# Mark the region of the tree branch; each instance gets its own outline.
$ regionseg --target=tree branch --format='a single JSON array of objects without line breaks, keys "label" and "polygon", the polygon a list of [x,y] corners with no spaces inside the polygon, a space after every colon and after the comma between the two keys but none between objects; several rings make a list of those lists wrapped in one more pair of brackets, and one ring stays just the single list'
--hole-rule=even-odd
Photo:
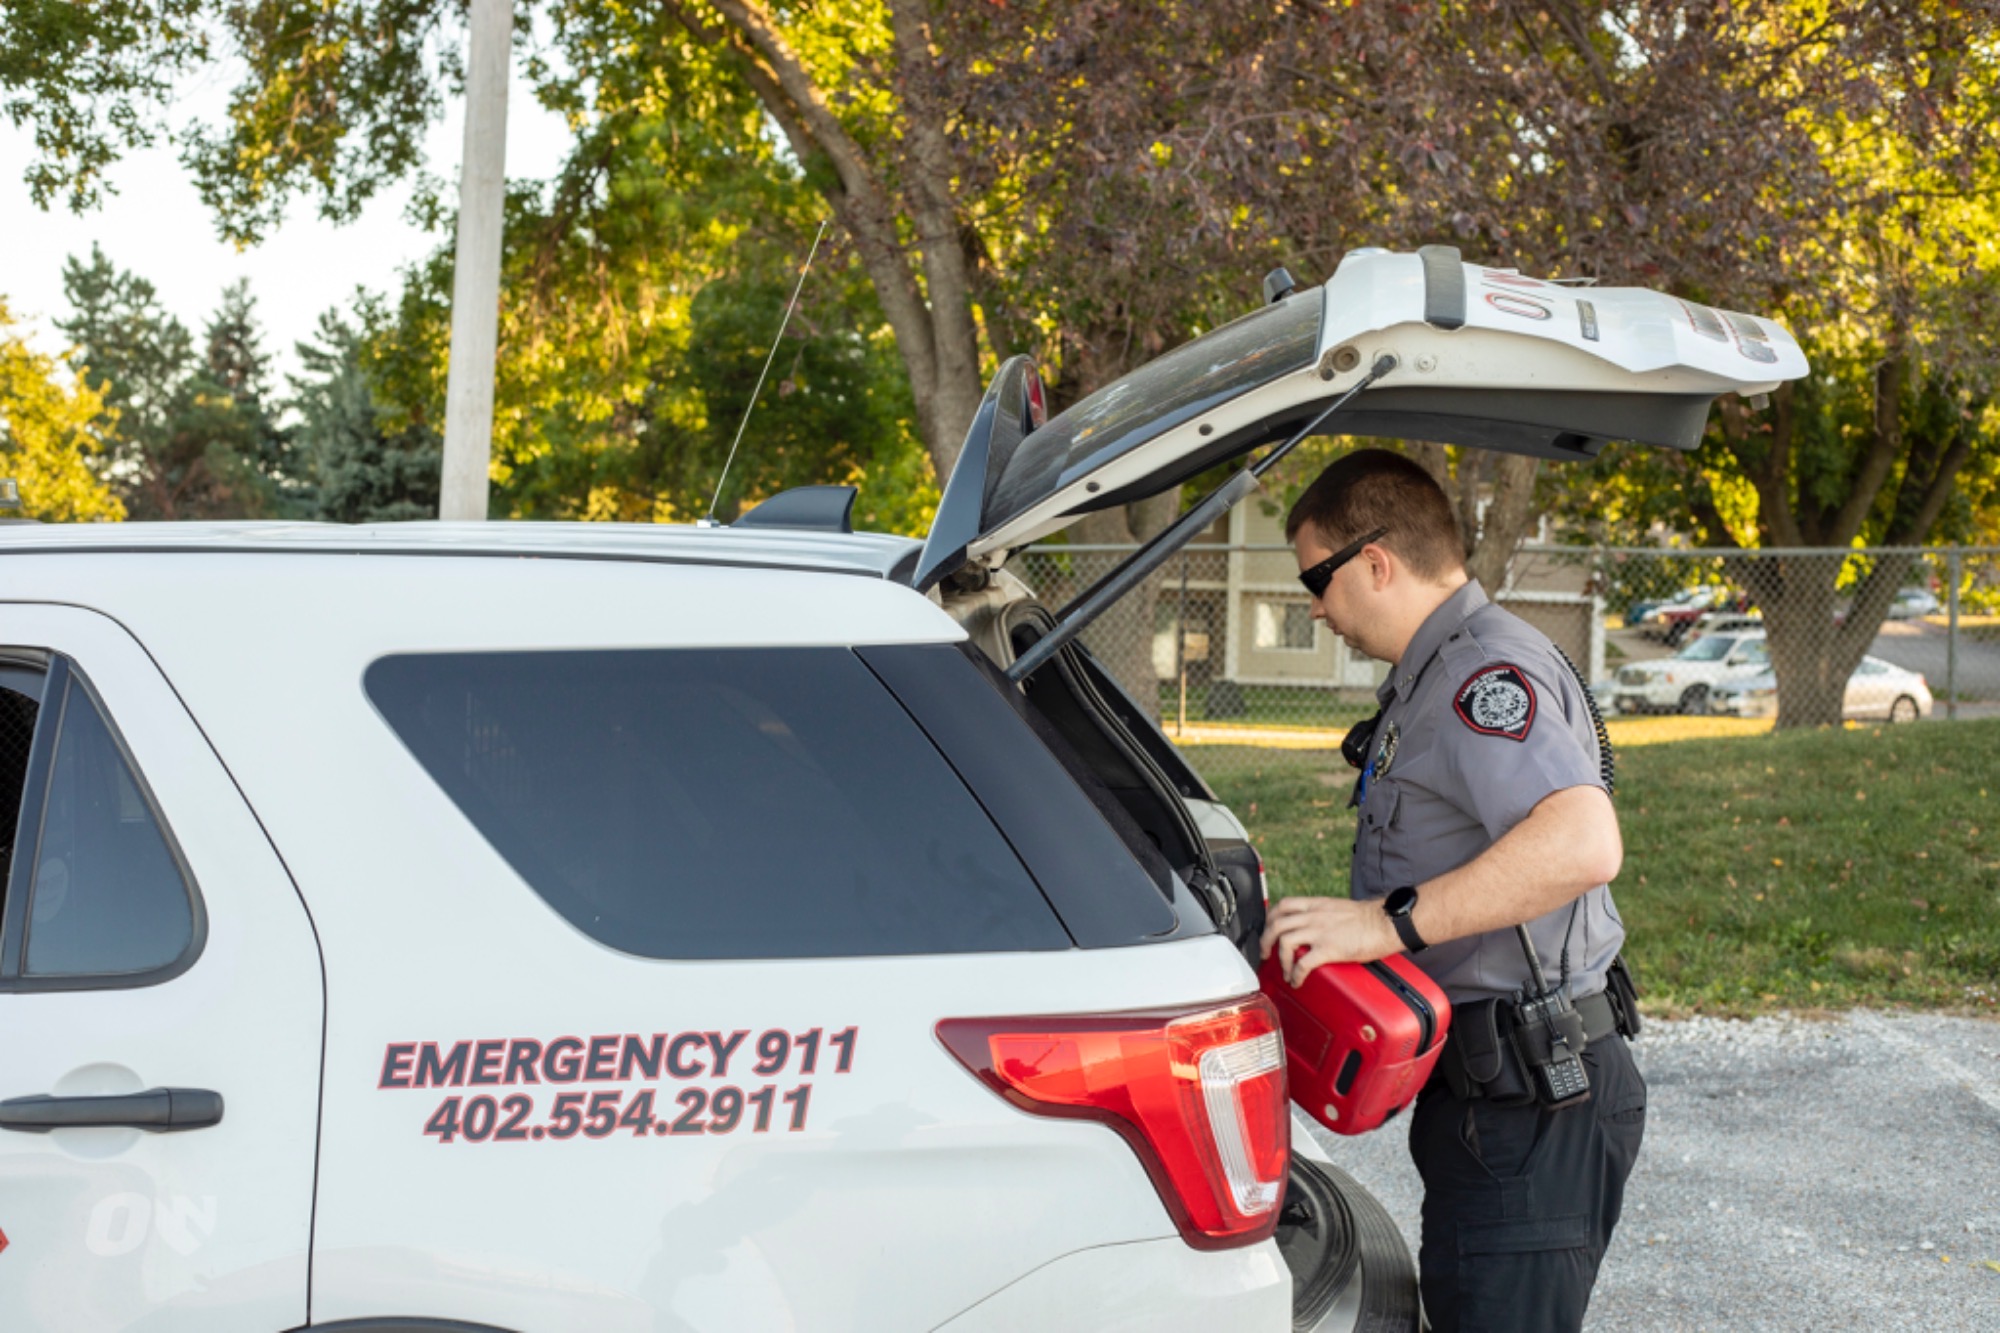
[{"label": "tree branch", "polygon": [[[921,6],[914,0],[891,0],[890,17],[897,52],[903,106],[910,201],[927,282],[941,403],[964,397],[975,406],[979,387],[978,334],[972,311],[973,282],[961,243],[958,210],[952,191],[955,172],[944,133],[943,110],[934,94],[930,40]],[[963,431],[973,415],[967,410],[964,421],[939,423]],[[945,475],[950,460],[940,459],[940,476]]]},{"label": "tree branch", "polygon": [[[1971,458],[1973,447],[1970,433],[1961,428],[1955,434],[1939,461],[1934,472],[1912,508],[1898,507],[1898,517],[1885,535],[1885,542],[1894,545],[1916,544],[1925,540],[1941,513],[1953,490],[1958,474]],[[1904,490],[1910,490],[1910,483],[1906,475]]]},{"label": "tree branch", "polygon": [[[725,43],[739,56],[742,75],[785,133],[801,162],[820,156],[832,166],[842,188],[826,197],[853,236],[909,371],[920,416],[927,418],[940,381],[935,328],[896,230],[894,197],[872,169],[864,151],[831,111],[805,67],[778,30],[776,22],[757,0],[706,0],[723,22],[720,28],[699,20],[681,0],[660,0],[666,12],[700,42]],[[935,461],[941,444],[928,419],[925,434]],[[942,447],[956,448],[956,439]]]},{"label": "tree branch", "polygon": [[1908,358],[1898,350],[1877,365],[1874,377],[1873,418],[1870,440],[1845,501],[1830,516],[1820,544],[1839,547],[1850,545],[1872,508],[1902,449],[1901,407],[1908,376]]},{"label": "tree branch", "polygon": [[[1759,467],[1750,467],[1745,456],[1749,430],[1738,412],[1735,432],[1730,431],[1730,415],[1725,408],[1725,434],[1731,436],[1731,448],[1758,493],[1760,522],[1773,543],[1782,547],[1815,544],[1807,539],[1792,501],[1789,474],[1790,459],[1797,423],[1794,383],[1786,382],[1775,391],[1770,443]],[[1724,532],[1728,530],[1710,500],[1708,507],[1715,514],[1714,525]]]}]

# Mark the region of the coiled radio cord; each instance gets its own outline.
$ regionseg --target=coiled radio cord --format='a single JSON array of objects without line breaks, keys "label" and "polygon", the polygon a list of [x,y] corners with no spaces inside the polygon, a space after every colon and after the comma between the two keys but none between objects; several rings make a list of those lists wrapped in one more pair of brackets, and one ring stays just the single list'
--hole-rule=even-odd
[{"label": "coiled radio cord", "polygon": [[1615,753],[1601,711],[1592,691],[1582,672],[1560,647],[1551,642],[1550,646],[1571,672],[1583,694],[1593,725],[1600,748],[1600,773],[1608,795],[1615,795]]}]

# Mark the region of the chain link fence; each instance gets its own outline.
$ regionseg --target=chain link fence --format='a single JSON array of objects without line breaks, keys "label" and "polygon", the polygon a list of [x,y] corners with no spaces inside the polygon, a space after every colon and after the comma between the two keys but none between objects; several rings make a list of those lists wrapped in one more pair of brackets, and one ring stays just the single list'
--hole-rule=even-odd
[{"label": "chain link fence", "polygon": [[[1548,634],[1586,672],[1615,731],[1624,737],[1752,733],[1788,726],[2000,716],[2000,548],[1958,547],[1740,551],[1527,546],[1518,553],[1495,599]],[[1185,746],[1222,747],[1197,758],[1206,772],[1256,764],[1256,748],[1334,749],[1350,724],[1371,714],[1386,665],[1353,652],[1313,620],[1289,546],[1197,541],[1082,635],[1087,646],[1136,698],[1155,707],[1165,734]],[[1061,607],[1131,553],[1128,547],[1057,545],[1024,550],[1010,566],[1052,609]]]}]

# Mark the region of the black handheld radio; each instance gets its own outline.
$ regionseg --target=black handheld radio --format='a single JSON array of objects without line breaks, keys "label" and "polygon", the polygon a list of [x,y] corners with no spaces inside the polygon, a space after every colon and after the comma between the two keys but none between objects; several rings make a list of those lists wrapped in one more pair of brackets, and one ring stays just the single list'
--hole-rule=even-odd
[{"label": "black handheld radio", "polygon": [[1516,1049],[1534,1084],[1536,1098],[1544,1107],[1559,1108],[1587,1102],[1591,1095],[1588,1076],[1580,1057],[1587,1041],[1584,1023],[1565,990],[1549,988],[1536,950],[1525,924],[1515,928],[1528,962],[1533,984],[1531,993],[1515,992],[1513,1010],[1513,1035]]}]

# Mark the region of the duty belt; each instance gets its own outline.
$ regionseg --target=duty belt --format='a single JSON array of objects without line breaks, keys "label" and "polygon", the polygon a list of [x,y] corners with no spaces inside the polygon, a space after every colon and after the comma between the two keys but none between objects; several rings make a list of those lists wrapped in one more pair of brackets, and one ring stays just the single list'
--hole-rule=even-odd
[{"label": "duty belt", "polygon": [[[1464,1051],[1460,1041],[1461,1028],[1454,1022],[1443,1047],[1433,1078],[1445,1080],[1459,1095],[1476,1100],[1483,1096],[1478,1084],[1466,1076]],[[1574,1008],[1583,1021],[1586,1045],[1621,1031],[1617,1012],[1607,989],[1575,1000]]]}]

